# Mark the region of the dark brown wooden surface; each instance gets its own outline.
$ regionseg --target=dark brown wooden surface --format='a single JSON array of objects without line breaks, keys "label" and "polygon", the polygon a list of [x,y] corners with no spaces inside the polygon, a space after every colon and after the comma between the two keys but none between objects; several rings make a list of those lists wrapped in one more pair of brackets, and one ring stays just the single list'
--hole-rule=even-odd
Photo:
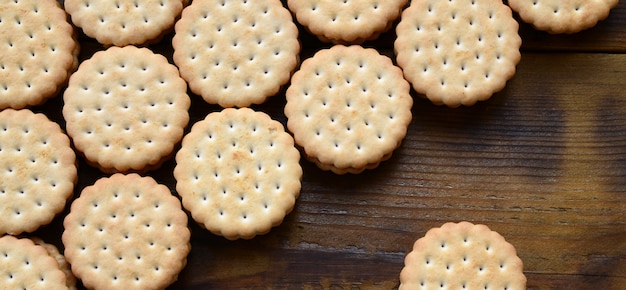
[{"label": "dark brown wooden surface", "polygon": [[[337,175],[322,171],[310,163],[301,161],[304,171],[301,194],[292,213],[268,234],[249,240],[229,241],[200,228],[190,219],[192,249],[187,266],[170,289],[396,289],[404,258],[415,240],[423,236],[427,230],[449,221],[467,221],[485,224],[502,235],[515,246],[523,262],[529,289],[626,289],[626,1],[622,1],[605,20],[592,29],[570,35],[549,35],[521,22],[522,58],[515,76],[504,89],[489,100],[473,106],[454,109],[435,106],[415,95],[414,116],[405,140],[390,159],[377,168],[358,175]],[[67,210],[49,225],[33,233],[61,247],[62,220]],[[265,104],[254,107],[285,123],[282,92]],[[85,187],[104,175],[81,161],[76,196]],[[45,113],[52,119],[64,125],[61,114],[62,98],[57,97],[32,110]],[[148,173],[176,193],[172,171],[175,163],[169,160],[160,170]],[[220,107],[205,104],[198,96],[192,95],[191,124]],[[303,59],[330,45],[321,43],[302,29]],[[391,30],[378,40],[364,44],[392,57],[394,34]],[[81,61],[103,47],[81,34]],[[170,35],[152,49],[171,58]]]}]

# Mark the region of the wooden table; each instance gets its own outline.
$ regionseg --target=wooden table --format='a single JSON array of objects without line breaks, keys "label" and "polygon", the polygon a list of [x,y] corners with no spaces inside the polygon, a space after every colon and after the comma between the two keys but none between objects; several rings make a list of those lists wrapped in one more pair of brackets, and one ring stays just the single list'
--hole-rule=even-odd
[{"label": "wooden table", "polygon": [[[454,109],[436,106],[414,94],[413,120],[402,146],[381,166],[358,175],[338,175],[322,171],[309,162],[301,161],[304,171],[301,194],[292,213],[268,234],[249,240],[229,241],[200,228],[190,219],[192,249],[187,265],[170,289],[267,289],[396,289],[404,258],[415,240],[423,236],[427,230],[449,221],[467,221],[484,224],[501,234],[515,246],[523,262],[529,289],[626,289],[626,1],[622,1],[605,20],[592,29],[572,35],[549,35],[521,22],[522,58],[515,76],[504,89],[489,100],[473,106]],[[52,223],[34,233],[59,246],[65,209]],[[283,91],[267,103],[253,108],[266,112],[285,124]],[[192,95],[191,124],[220,109]],[[81,161],[78,186],[75,195],[104,175]],[[160,170],[148,173],[175,192],[174,161],[169,161]],[[34,109],[65,125],[61,115],[62,98],[57,97]],[[391,30],[376,41],[363,44],[391,56],[395,36]],[[303,59],[327,46],[302,30]],[[81,34],[81,61],[103,47]],[[171,57],[172,51],[169,36],[152,49]]]}]

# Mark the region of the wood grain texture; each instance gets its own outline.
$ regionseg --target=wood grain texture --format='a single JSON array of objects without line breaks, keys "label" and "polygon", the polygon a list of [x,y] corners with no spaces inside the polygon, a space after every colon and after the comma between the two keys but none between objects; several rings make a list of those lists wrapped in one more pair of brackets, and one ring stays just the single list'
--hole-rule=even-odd
[{"label": "wood grain texture", "polygon": [[[309,162],[301,161],[304,171],[302,191],[295,208],[282,223],[268,234],[244,241],[230,241],[214,235],[192,223],[192,248],[187,265],[172,289],[396,289],[404,257],[414,242],[430,229],[449,221],[467,221],[484,224],[503,235],[517,250],[523,262],[529,289],[626,289],[626,53],[626,1],[622,1],[598,27],[572,35],[548,35],[522,23],[523,54],[515,76],[504,89],[489,100],[473,106],[454,109],[436,106],[414,94],[413,118],[407,137],[391,158],[376,169],[357,175],[336,175],[320,170]],[[283,91],[266,103],[252,108],[268,113],[285,125]],[[160,170],[148,173],[175,192],[174,163],[169,160]],[[60,246],[62,214],[52,224],[33,233]],[[79,181],[76,193],[105,174],[87,166],[81,159]],[[205,104],[198,96],[192,96],[191,125],[219,107]],[[34,108],[63,125],[61,113],[62,101],[60,97]],[[393,34],[391,30],[378,40],[364,44],[393,57]],[[302,30],[303,59],[327,46]],[[103,47],[82,36],[82,60]],[[171,47],[166,36],[163,42],[150,48],[171,58]]]}]

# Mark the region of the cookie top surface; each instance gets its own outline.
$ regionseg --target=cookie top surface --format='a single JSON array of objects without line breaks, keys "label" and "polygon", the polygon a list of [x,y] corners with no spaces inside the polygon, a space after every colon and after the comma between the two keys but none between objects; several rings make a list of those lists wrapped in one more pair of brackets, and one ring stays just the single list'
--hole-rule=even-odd
[{"label": "cookie top surface", "polygon": [[151,166],[158,166],[163,159],[173,153],[174,147],[181,139],[189,118],[188,111],[190,104],[185,82],[179,75],[176,67],[168,63],[165,57],[154,53],[148,49],[128,46],[122,48],[114,47],[95,53],[92,58],[84,61],[72,76],[64,95],[63,115],[66,121],[66,128],[77,150],[84,154],[87,159],[106,172],[119,172],[140,171]]},{"label": "cookie top surface", "polygon": [[156,39],[173,26],[176,19],[180,14],[187,0],[64,0],[64,8],[71,15],[71,19],[74,24],[82,29],[87,36],[95,38],[100,44],[122,46],[129,45],[140,45]]},{"label": "cookie top surface", "polygon": [[292,72],[298,64],[298,55],[300,48],[297,29],[288,10],[277,0],[261,1],[239,0],[207,0],[195,1],[184,10],[181,19],[175,24],[175,34],[172,41],[174,51],[173,60],[180,69],[182,77],[188,82],[191,90],[209,103],[218,104],[223,107],[243,107],[264,102],[267,98],[276,94],[284,84],[288,82]]},{"label": "cookie top surface", "polygon": [[529,23],[535,27],[535,29],[546,31],[550,33],[573,33],[596,26],[597,22],[608,17],[610,10],[617,5],[618,0],[509,0],[508,4],[514,11],[518,12],[523,21]]},{"label": "cookie top surface", "polygon": [[296,15],[297,21],[307,28],[310,32],[317,36],[324,41],[338,43],[360,43],[366,40],[377,37],[380,32],[384,32],[390,27],[392,22],[399,16],[402,9],[407,3],[407,0],[388,0],[384,1],[372,0],[290,0],[287,1],[289,9]]},{"label": "cookie top surface", "polygon": [[27,238],[17,238],[10,235],[0,236],[0,285],[5,289],[68,289],[64,273],[60,270],[56,260],[42,247],[34,244],[33,241]]},{"label": "cookie top surface", "polygon": [[23,232],[32,232],[41,226],[49,223],[60,212],[64,209],[67,201],[72,195],[77,176],[76,161],[75,153],[70,146],[69,138],[64,134],[59,125],[51,121],[42,114],[35,114],[27,109],[18,110],[6,109],[0,112],[0,213],[3,217],[0,223],[0,234],[19,234]]},{"label": "cookie top surface", "polygon": [[450,107],[464,105],[469,106],[489,98],[496,92],[504,88],[507,80],[513,77],[521,57],[520,51],[521,39],[518,33],[518,24],[514,19],[510,8],[498,0],[454,0],[448,1],[427,0],[411,2],[410,6],[403,11],[400,21],[396,28],[397,38],[394,44],[398,64],[417,92],[424,95],[436,105],[444,104]]},{"label": "cookie top surface", "polygon": [[301,68],[294,74],[292,81],[286,92],[287,103],[284,110],[288,119],[287,126],[294,135],[296,143],[303,147],[308,158],[315,160],[318,165],[327,165],[336,173],[357,173],[366,168],[371,168],[390,156],[393,150],[397,148],[406,134],[407,128],[412,118],[411,109],[413,101],[409,93],[410,85],[402,76],[402,71],[392,63],[391,59],[379,54],[375,49],[366,49],[357,45],[350,46],[336,45],[331,48],[319,51],[312,57],[303,61]]},{"label": "cookie top surface", "polygon": [[515,248],[498,233],[491,230],[485,225],[475,225],[468,222],[450,223],[443,224],[440,228],[434,228],[428,231],[425,236],[417,240],[414,244],[413,249],[405,258],[405,265],[400,274],[400,289],[496,289],[526,289],[526,279],[523,273],[523,263],[516,253]]},{"label": "cookie top surface", "polygon": [[0,6],[0,110],[7,107],[18,109],[42,103],[47,99],[54,96],[67,80],[75,60],[78,45],[73,36],[74,32],[73,28],[68,22],[65,12],[56,0],[21,0],[17,1],[1,1]]},{"label": "cookie top surface", "polygon": [[257,235],[267,233],[272,227],[281,223],[286,214],[292,210],[300,191],[302,171],[299,162],[300,155],[294,144],[293,138],[284,129],[281,123],[273,120],[266,114],[246,108],[239,109],[229,108],[222,111],[209,114],[205,119],[194,124],[189,134],[184,137],[182,147],[176,155],[177,164],[174,170],[177,191],[182,198],[183,206],[190,211],[194,219],[213,233],[231,239],[249,239]]},{"label": "cookie top surface", "polygon": [[180,201],[174,197],[166,186],[159,184],[150,177],[142,177],[136,174],[125,175],[118,173],[110,177],[102,178],[84,189],[79,197],[72,203],[69,214],[64,219],[64,230],[62,237],[66,257],[72,266],[73,273],[89,288],[104,289],[162,289],[174,282],[178,274],[186,264],[186,258],[190,250],[190,232],[187,226],[187,216],[181,207]]}]

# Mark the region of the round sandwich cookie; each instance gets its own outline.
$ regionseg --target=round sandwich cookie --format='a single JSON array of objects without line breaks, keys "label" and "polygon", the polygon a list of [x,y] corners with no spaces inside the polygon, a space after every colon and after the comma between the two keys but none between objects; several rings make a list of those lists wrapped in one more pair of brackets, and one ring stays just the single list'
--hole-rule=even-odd
[{"label": "round sandwich cookie", "polygon": [[81,28],[85,35],[96,39],[99,43],[109,46],[144,45],[159,42],[163,35],[171,31],[176,20],[179,16],[187,0],[64,0],[64,8],[71,16],[71,20],[77,27]]},{"label": "round sandwich cookie", "polygon": [[181,18],[175,25],[175,34],[172,41],[174,51],[173,58],[175,63],[180,69],[182,77],[187,81],[192,92],[202,97],[206,102],[224,107],[244,107],[265,102],[270,97],[278,93],[282,86],[288,82],[299,61],[300,44],[298,38],[298,30],[289,12],[279,0],[256,1],[248,0],[207,0],[195,1],[184,9]]},{"label": "round sandwich cookie", "polygon": [[293,138],[285,131],[281,123],[273,120],[265,113],[246,108],[228,108],[218,112],[210,113],[205,119],[194,124],[190,133],[183,138],[182,147],[176,155],[177,164],[174,170],[177,192],[181,197],[184,208],[188,210],[196,222],[216,235],[220,235],[230,240],[251,238],[269,232],[272,227],[279,225],[294,206],[301,189],[302,170],[299,163],[300,155],[294,144]]},{"label": "round sandwich cookie", "polygon": [[65,274],[66,278],[66,285],[69,290],[76,290],[77,288],[76,284],[77,282],[76,278],[73,274],[71,270],[71,266],[70,265],[65,257],[54,244],[48,243],[42,239],[38,237],[29,237],[36,245],[43,247],[47,251],[48,255],[54,258],[57,262],[61,271]]},{"label": "round sandwich cookie", "polygon": [[37,245],[29,238],[19,238],[10,235],[0,236],[0,285],[2,285],[2,289],[40,289],[44,290],[55,289],[70,289],[70,285],[66,284],[66,276],[60,267],[57,261],[44,247]]},{"label": "round sandwich cookie", "polygon": [[126,175],[117,173],[109,177],[101,178],[92,185],[85,188],[71,206],[69,214],[64,218],[62,240],[65,250],[65,255],[75,275],[88,289],[164,289],[176,280],[180,271],[184,268],[190,248],[190,234],[187,216],[178,200],[165,185],[158,184],[152,177],[143,177],[134,173]]},{"label": "round sandwich cookie", "polygon": [[0,235],[5,234],[17,235],[24,232],[33,232],[41,226],[49,224],[57,214],[61,213],[72,194],[77,179],[76,156],[70,145],[70,141],[58,124],[49,120],[44,114],[36,114],[27,109],[16,110],[6,109],[0,112],[0,213],[2,217],[0,221]]},{"label": "round sandwich cookie", "polygon": [[536,29],[546,31],[553,34],[557,34],[566,33],[570,34],[594,27],[598,22],[607,18],[611,9],[618,5],[618,0],[596,0],[592,1],[586,0],[509,0],[508,4],[512,9],[518,13],[523,21],[529,23]]},{"label": "round sandwich cookie", "polygon": [[79,45],[75,39],[75,31],[67,19],[67,15],[57,0],[27,0],[11,1],[6,0],[0,2],[0,109],[9,108],[19,109],[43,103],[48,99],[57,95],[78,63],[77,57],[79,49]]},{"label": "round sandwich cookie", "polygon": [[413,100],[409,93],[410,85],[403,77],[401,70],[393,64],[391,59],[370,48],[366,49],[358,45],[347,46],[336,45],[328,49],[320,50],[312,57],[303,61],[301,68],[294,74],[292,81],[286,92],[287,101],[284,112],[288,119],[287,127],[294,135],[296,144],[303,148],[306,157],[324,170],[331,170],[336,174],[359,173],[366,169],[374,169],[381,162],[391,157],[393,151],[400,146],[412,117],[411,109]]},{"label": "round sandwich cookie", "polygon": [[154,53],[147,48],[138,48],[134,46],[113,47],[97,52],[89,59],[82,62],[77,71],[72,76],[64,95],[63,115],[66,121],[67,134],[71,137],[78,152],[84,155],[89,163],[106,173],[125,172],[143,172],[158,168],[162,162],[173,155],[174,148],[180,141],[189,120],[188,110],[190,106],[190,102],[185,81],[179,76],[178,69],[167,61],[164,56]]},{"label": "round sandwich cookie", "polygon": [[372,40],[377,38],[382,33],[390,29],[402,10],[407,5],[408,0],[388,0],[384,1],[372,0],[344,0],[340,1],[318,0],[289,0],[287,3],[290,10],[295,14],[297,21],[301,24],[310,32],[318,37],[321,41],[345,44],[359,44],[367,40]]},{"label": "round sandwich cookie", "polygon": [[403,70],[405,77],[412,85],[415,91],[437,105],[446,105],[450,107],[469,106],[488,99],[495,93],[503,89],[507,81],[513,77],[521,57],[520,51],[521,39],[518,33],[518,22],[513,18],[511,9],[499,0],[453,0],[447,1],[423,0],[412,1],[409,7],[403,11],[400,21],[396,28],[397,38],[394,43],[397,63]]},{"label": "round sandwich cookie", "polygon": [[515,248],[498,233],[489,229],[488,226],[466,222],[455,223],[449,222],[438,228],[430,229],[424,236],[415,242],[412,251],[405,257],[405,265],[400,274],[400,290],[417,289],[498,289],[519,290],[526,289],[526,278],[523,273],[523,263],[517,255]]}]

